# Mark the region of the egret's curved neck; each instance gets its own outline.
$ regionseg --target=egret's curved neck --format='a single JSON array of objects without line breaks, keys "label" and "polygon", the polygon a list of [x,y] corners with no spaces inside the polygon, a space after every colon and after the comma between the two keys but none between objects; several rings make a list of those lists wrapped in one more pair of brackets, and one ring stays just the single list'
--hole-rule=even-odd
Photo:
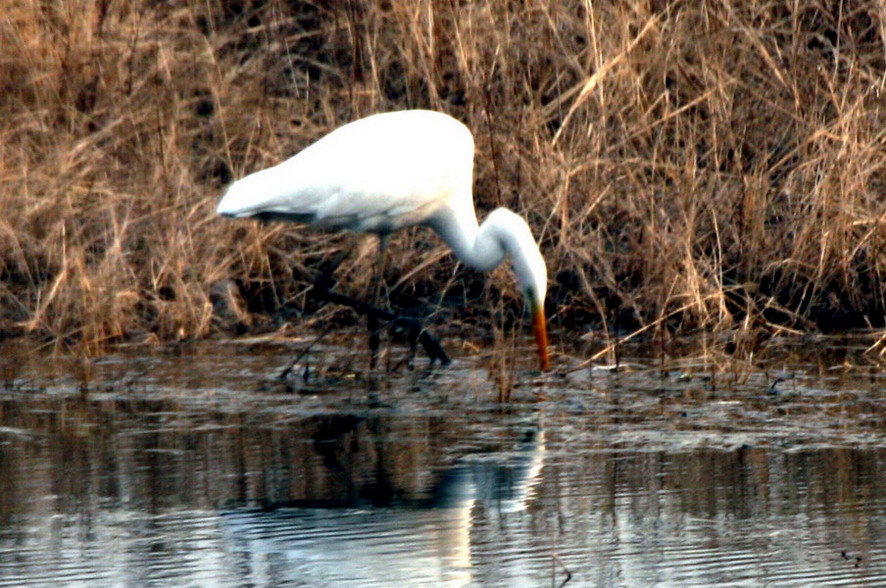
[{"label": "egret's curved neck", "polygon": [[490,271],[502,263],[507,255],[512,258],[515,273],[523,291],[543,300],[546,287],[546,268],[535,240],[527,223],[523,218],[507,209],[499,208],[489,214],[482,225],[478,225],[474,211],[448,209],[438,214],[429,223],[449,246],[457,258],[469,267],[481,271]]},{"label": "egret's curved neck", "polygon": [[464,264],[479,271],[490,271],[502,263],[507,252],[499,239],[495,238],[494,231],[490,231],[491,227],[488,218],[481,229],[473,210],[465,210],[443,209],[428,222],[450,248],[455,256]]},{"label": "egret's curved neck", "polygon": [[438,233],[462,262],[478,270],[487,271],[495,268],[508,256],[512,258],[514,272],[531,310],[541,368],[547,370],[549,363],[544,305],[547,282],[547,269],[537,244],[527,223],[523,218],[503,207],[491,212],[482,225],[478,225],[472,205],[461,207],[447,207],[440,210],[426,222]]}]

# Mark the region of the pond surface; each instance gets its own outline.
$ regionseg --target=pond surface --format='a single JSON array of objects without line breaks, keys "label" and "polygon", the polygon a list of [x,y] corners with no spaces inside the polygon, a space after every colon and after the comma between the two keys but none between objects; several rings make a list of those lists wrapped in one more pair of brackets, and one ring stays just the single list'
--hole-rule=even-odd
[{"label": "pond surface", "polygon": [[[291,389],[265,384],[296,354],[293,349],[223,344],[138,353],[128,351],[87,362],[26,355],[5,346],[0,397],[0,585],[215,586],[549,586],[579,586],[886,586],[886,412],[881,374],[855,349],[822,352],[810,360],[790,355],[728,369],[700,360],[634,359],[615,370],[598,369],[546,375],[518,367],[511,401],[501,404],[491,368],[466,357],[443,369],[414,371],[367,379],[351,373],[315,369],[306,382],[301,367]],[[320,359],[347,355],[343,348],[316,349]]]}]

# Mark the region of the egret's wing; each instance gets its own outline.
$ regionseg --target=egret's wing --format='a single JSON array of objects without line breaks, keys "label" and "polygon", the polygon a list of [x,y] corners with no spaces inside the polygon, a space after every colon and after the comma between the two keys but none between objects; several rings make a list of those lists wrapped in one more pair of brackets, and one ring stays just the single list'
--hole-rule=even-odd
[{"label": "egret's wing", "polygon": [[354,230],[386,232],[423,221],[454,191],[470,183],[473,143],[468,130],[448,116],[424,110],[377,115],[343,126],[279,165],[248,176],[232,185],[219,207],[219,212],[235,216],[248,216],[270,213],[305,221],[320,226],[348,228]]}]

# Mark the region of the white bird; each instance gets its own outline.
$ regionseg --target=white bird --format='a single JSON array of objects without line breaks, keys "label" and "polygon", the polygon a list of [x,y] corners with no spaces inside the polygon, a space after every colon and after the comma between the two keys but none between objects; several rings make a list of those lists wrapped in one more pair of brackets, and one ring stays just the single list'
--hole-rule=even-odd
[{"label": "white bird", "polygon": [[229,186],[216,211],[228,217],[294,221],[314,227],[376,233],[382,240],[393,231],[412,225],[426,225],[435,231],[463,264],[480,271],[492,271],[508,256],[531,312],[541,369],[547,369],[549,363],[544,309],[547,281],[546,265],[526,220],[504,207],[492,211],[479,226],[472,197],[474,145],[472,134],[465,125],[446,114],[423,110],[407,110],[373,115],[341,126],[289,159],[273,167],[246,176]]}]

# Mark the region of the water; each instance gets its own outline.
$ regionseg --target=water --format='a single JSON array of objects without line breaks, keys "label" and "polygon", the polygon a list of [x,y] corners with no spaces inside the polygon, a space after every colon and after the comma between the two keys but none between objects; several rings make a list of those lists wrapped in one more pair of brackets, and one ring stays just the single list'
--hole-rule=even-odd
[{"label": "water", "polygon": [[[367,380],[347,372],[321,372],[287,392],[261,382],[284,367],[292,352],[221,344],[148,354],[123,353],[87,363],[7,354],[4,391],[0,392],[0,585],[219,586],[560,586],[605,586],[873,586],[886,584],[886,412],[878,371],[853,367],[845,356],[773,362],[753,370],[716,370],[690,362],[636,361],[622,371],[589,370],[543,377],[521,370],[511,403],[501,405],[487,369],[466,359],[444,370],[414,372]],[[328,348],[324,357],[347,356],[342,349]]]}]

